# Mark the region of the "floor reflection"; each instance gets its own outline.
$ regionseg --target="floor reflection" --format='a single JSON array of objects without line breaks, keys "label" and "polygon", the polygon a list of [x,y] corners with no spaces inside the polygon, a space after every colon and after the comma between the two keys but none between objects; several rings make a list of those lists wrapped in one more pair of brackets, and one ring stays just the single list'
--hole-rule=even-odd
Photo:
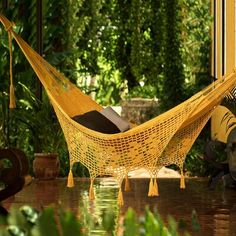
[{"label": "floor reflection", "polygon": [[[225,189],[220,187],[214,190],[208,190],[206,179],[186,179],[186,190],[179,189],[179,179],[161,179],[158,181],[160,197],[147,197],[149,179],[130,179],[131,191],[124,193],[124,197],[125,205],[119,209],[117,205],[116,197],[118,193],[116,182],[112,178],[96,179],[95,186],[95,194],[96,198],[93,203],[88,200],[89,179],[75,179],[75,188],[66,188],[66,179],[59,179],[52,181],[44,181],[34,180],[31,185],[27,187],[22,191],[13,197],[6,200],[3,204],[8,209],[12,206],[19,207],[23,205],[29,205],[39,209],[44,207],[61,205],[63,208],[71,210],[78,216],[82,214],[81,209],[81,205],[87,204],[90,214],[99,221],[104,210],[111,210],[117,213],[117,221],[129,207],[134,208],[138,214],[142,214],[147,206],[151,209],[156,209],[165,221],[170,213],[177,221],[182,220],[186,223],[188,232],[191,232],[191,215],[193,210],[196,210],[198,218],[201,228],[201,232],[192,235],[200,235],[209,236],[213,235],[218,236],[236,235],[236,191],[231,189]],[[93,235],[102,235],[102,232],[94,232]]]}]

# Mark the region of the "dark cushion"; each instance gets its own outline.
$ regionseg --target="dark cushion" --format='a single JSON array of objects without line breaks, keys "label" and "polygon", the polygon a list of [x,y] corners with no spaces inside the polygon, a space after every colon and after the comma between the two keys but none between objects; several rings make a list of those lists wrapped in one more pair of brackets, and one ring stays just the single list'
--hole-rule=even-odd
[{"label": "dark cushion", "polygon": [[92,110],[92,111],[79,115],[72,117],[73,121],[74,120],[80,124],[90,129],[103,133],[110,134],[119,133],[120,131],[116,125],[112,123],[112,122],[99,112],[95,110]]}]

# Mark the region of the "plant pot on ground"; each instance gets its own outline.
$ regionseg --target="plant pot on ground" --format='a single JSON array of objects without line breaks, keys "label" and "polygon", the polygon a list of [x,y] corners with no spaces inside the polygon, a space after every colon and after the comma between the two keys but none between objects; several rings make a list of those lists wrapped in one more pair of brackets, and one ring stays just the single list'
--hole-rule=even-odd
[{"label": "plant pot on ground", "polygon": [[35,158],[33,162],[33,168],[36,179],[37,178],[42,180],[43,179],[45,180],[54,179],[57,177],[58,177],[60,170],[60,163],[59,158],[57,153],[35,153],[34,156]]},{"label": "plant pot on ground", "polygon": [[51,106],[47,100],[41,106],[40,110],[36,113],[37,117],[36,126],[35,124],[36,131],[34,137],[35,149],[33,165],[33,170],[36,178],[43,179],[53,179],[59,176],[60,168],[59,154],[58,153],[60,148],[63,147],[65,148],[65,142],[63,134],[60,126],[58,122],[55,114]]},{"label": "plant pot on ground", "polygon": [[65,143],[63,133],[52,108],[50,104],[47,102],[43,103],[40,109],[36,114],[37,118],[36,124],[34,128],[36,128],[34,138],[35,149],[33,165],[33,170],[36,178],[43,179],[53,179],[59,176],[60,168],[59,153],[59,148],[64,147],[63,143]]},{"label": "plant pot on ground", "polygon": [[44,93],[43,96],[43,100],[40,102],[30,90],[24,86],[25,93],[28,94],[28,101],[19,105],[22,105],[18,115],[18,120],[26,125],[27,129],[30,130],[31,136],[31,141],[34,145],[34,153],[33,169],[35,177],[41,179],[52,179],[58,177],[60,170],[60,166],[59,157],[58,153],[62,153],[62,149],[66,151],[66,144],[62,130],[51,105]]}]

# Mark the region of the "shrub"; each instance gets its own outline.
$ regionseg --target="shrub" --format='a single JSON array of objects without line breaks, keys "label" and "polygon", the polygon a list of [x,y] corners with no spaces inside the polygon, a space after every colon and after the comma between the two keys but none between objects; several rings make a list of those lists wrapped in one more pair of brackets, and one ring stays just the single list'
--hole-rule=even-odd
[{"label": "shrub", "polygon": [[[9,215],[6,217],[0,217],[0,236],[26,236],[46,236],[48,235],[53,236],[72,235],[81,236],[90,235],[89,229],[88,227],[92,225],[104,232],[102,235],[110,235],[139,236],[145,235],[152,236],[167,236],[178,235],[178,228],[179,226],[173,217],[168,216],[168,227],[164,224],[161,218],[156,212],[152,213],[147,207],[144,214],[142,217],[138,217],[134,210],[129,208],[125,214],[123,222],[120,226],[116,222],[116,217],[114,212],[105,212],[101,221],[97,221],[91,214],[89,214],[85,207],[81,211],[82,214],[78,220],[72,212],[63,210],[62,208],[56,209],[52,207],[46,208],[40,212],[28,206],[24,206],[18,209],[16,208],[11,208]],[[187,232],[183,235],[189,235]]]}]

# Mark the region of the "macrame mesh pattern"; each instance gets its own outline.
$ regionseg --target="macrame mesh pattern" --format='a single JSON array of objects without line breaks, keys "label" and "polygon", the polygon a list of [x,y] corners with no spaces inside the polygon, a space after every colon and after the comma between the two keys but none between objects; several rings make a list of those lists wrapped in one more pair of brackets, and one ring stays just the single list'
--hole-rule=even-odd
[{"label": "macrame mesh pattern", "polygon": [[159,116],[160,119],[156,120],[150,127],[133,132],[131,131],[121,135],[104,136],[96,137],[91,133],[82,131],[80,125],[76,123],[68,117],[66,117],[54,103],[54,108],[66,138],[70,155],[70,159],[71,165],[76,162],[80,162],[87,167],[92,178],[102,174],[111,174],[116,177],[119,181],[123,179],[127,173],[131,170],[142,167],[146,168],[156,166],[159,158],[172,137],[187,118],[195,107],[199,100],[191,101],[183,103],[176,109],[169,114],[164,114],[163,117]]},{"label": "macrame mesh pattern", "polygon": [[[80,162],[89,169],[91,179],[90,192],[91,199],[93,199],[93,181],[96,176],[109,174],[114,176],[117,180],[120,187],[123,180],[129,171],[139,168],[144,168],[148,170],[151,178],[149,188],[149,196],[158,196],[158,189],[156,179],[155,179],[160,168],[170,164],[175,164],[179,166],[182,172],[185,157],[204,126],[211,116],[213,110],[221,101],[235,86],[236,80],[235,71],[213,83],[184,102],[164,113],[150,120],[123,133],[115,134],[104,134],[89,129],[75,122],[71,117],[93,110],[101,110],[102,107],[81,91],[33,50],[20,36],[16,34],[12,28],[12,23],[0,14],[0,20],[3,24],[8,32],[10,32],[24,54],[43,85],[51,101],[64,133],[67,143],[70,156],[70,168],[76,162]],[[119,188],[118,200],[121,204],[123,203],[121,187]]]},{"label": "macrame mesh pattern", "polygon": [[164,151],[157,164],[159,167],[166,166],[172,164],[176,164],[183,172],[183,164],[186,156],[195,141],[202,129],[205,125],[211,116],[213,111],[213,109],[211,109],[211,110],[207,112],[197,119],[197,120],[183,128],[180,128],[171,140],[168,145]]}]

